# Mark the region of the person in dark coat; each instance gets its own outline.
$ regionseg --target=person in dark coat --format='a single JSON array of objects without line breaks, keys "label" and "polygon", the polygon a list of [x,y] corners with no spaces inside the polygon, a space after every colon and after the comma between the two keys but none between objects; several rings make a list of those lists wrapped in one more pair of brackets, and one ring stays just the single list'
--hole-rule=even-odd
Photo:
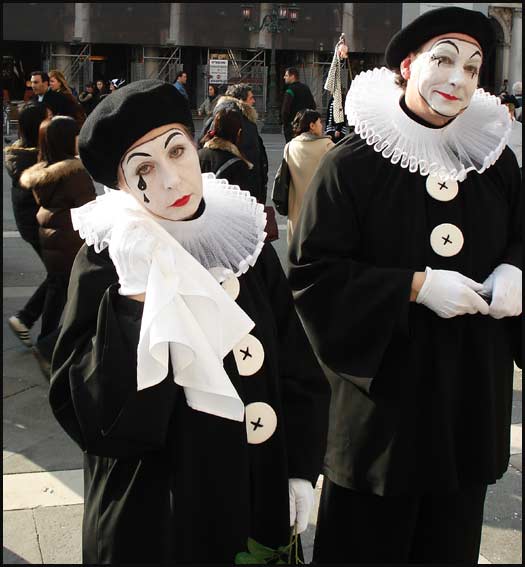
[{"label": "person in dark coat", "polygon": [[20,187],[34,196],[38,206],[36,217],[39,225],[39,238],[42,257],[47,273],[46,297],[43,310],[41,331],[33,351],[44,373],[48,375],[49,367],[62,313],[66,300],[68,281],[74,259],[83,242],[78,233],[73,230],[70,214],[71,209],[82,205],[94,199],[96,195],[93,183],[79,159],[75,158],[75,142],[78,129],[74,119],[64,116],[57,116],[42,123],[40,127],[39,144],[39,161],[33,166],[23,172],[19,181]]},{"label": "person in dark coat", "polygon": [[243,83],[228,86],[224,96],[218,99],[212,116],[204,124],[198,140],[202,140],[210,129],[216,114],[223,108],[232,108],[240,111],[243,115],[242,128],[242,136],[239,146],[240,151],[254,166],[250,171],[251,183],[250,181],[251,193],[261,205],[266,203],[268,174],[268,160],[263,141],[258,132],[257,121],[258,115],[254,107],[255,99],[251,86]]},{"label": "person in dark coat", "polygon": [[329,136],[332,140],[334,144],[336,144],[349,134],[349,127],[345,116],[344,122],[335,122],[334,115],[334,98],[331,96],[327,111],[325,126],[325,134]]},{"label": "person in dark coat", "polygon": [[354,79],[346,101],[346,113],[355,131],[325,156],[309,187],[290,249],[290,279],[298,311],[333,389],[322,493],[314,549],[315,563],[441,563],[477,564],[487,486],[496,482],[508,470],[514,362],[521,366],[522,220],[520,174],[516,160],[506,141],[512,124],[508,112],[495,97],[476,89],[480,68],[494,47],[495,39],[489,19],[478,11],[447,7],[425,13],[393,37],[385,53],[388,68],[365,72]]},{"label": "person in dark coat", "polygon": [[60,94],[66,99],[67,103],[63,112],[60,112],[61,115],[70,116],[76,120],[79,131],[86,118],[86,112],[73,93],[71,88],[68,84],[64,74],[58,70],[54,69],[49,71],[49,82],[51,90]]},{"label": "person in dark coat", "polygon": [[99,94],[96,87],[95,83],[91,82],[86,84],[85,90],[80,93],[79,97],[79,101],[82,105],[87,116],[91,113],[99,101]]},{"label": "person in dark coat", "polygon": [[[38,135],[41,122],[46,119],[47,111],[43,105],[27,103],[19,111],[18,123],[19,139],[5,149],[5,167],[12,180],[11,199],[16,226],[22,238],[29,243],[37,255],[42,259],[42,254],[39,237],[39,226],[35,216],[39,208],[32,193],[21,188],[19,184],[20,177],[25,170],[36,164],[38,157]],[[46,294],[47,278],[39,286],[21,310],[9,318],[8,324],[17,337],[28,347],[33,346],[29,331],[42,314]]]},{"label": "person in dark coat", "polygon": [[237,186],[251,193],[251,180],[250,171],[254,165],[245,158],[239,148],[242,138],[242,114],[238,111],[231,108],[223,108],[216,114],[211,128],[202,141],[204,147],[198,151],[201,173],[213,172],[217,178],[227,179],[230,185]]},{"label": "person in dark coat", "polygon": [[171,85],[157,80],[141,80],[120,89],[99,103],[84,125],[79,138],[79,156],[94,179],[111,188],[94,202],[72,212],[73,224],[86,241],[74,261],[62,330],[53,357],[50,403],[58,422],[84,451],[84,480],[83,563],[88,564],[139,563],[233,563],[237,553],[246,550],[248,536],[273,549],[288,544],[291,524],[304,532],[313,503],[313,487],[320,469],[326,432],[329,386],[318,365],[294,310],[291,292],[272,246],[264,246],[264,209],[246,192],[236,191],[211,173],[200,174],[198,155],[189,130],[191,115],[184,97]]},{"label": "person in dark coat", "polygon": [[307,109],[316,110],[316,104],[312,94],[308,86],[299,81],[299,72],[295,67],[290,67],[285,70],[284,79],[286,87],[282,102],[281,113],[281,118],[283,126],[283,132],[287,144],[293,137],[293,127],[292,123],[296,115],[299,111]]},{"label": "person in dark coat", "polygon": [[70,106],[68,99],[61,93],[50,88],[50,79],[48,73],[41,71],[33,71],[31,74],[31,87],[35,95],[29,100],[33,102],[43,104],[49,111],[49,116],[64,115],[69,115],[68,113]]}]

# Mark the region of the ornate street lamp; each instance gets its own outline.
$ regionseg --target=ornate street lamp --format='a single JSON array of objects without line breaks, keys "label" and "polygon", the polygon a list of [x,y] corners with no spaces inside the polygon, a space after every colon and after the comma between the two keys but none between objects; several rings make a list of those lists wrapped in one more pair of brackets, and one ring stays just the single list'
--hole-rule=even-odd
[{"label": "ornate street lamp", "polygon": [[278,133],[281,131],[280,120],[280,110],[278,106],[277,89],[278,83],[276,61],[275,38],[276,34],[284,32],[292,32],[294,29],[294,24],[298,21],[299,8],[295,3],[287,4],[274,4],[272,6],[272,12],[264,16],[260,26],[252,24],[252,17],[254,8],[254,4],[241,4],[241,10],[245,28],[250,32],[259,31],[266,28],[271,35],[271,51],[270,78],[268,100],[265,119],[262,130],[263,133]]}]

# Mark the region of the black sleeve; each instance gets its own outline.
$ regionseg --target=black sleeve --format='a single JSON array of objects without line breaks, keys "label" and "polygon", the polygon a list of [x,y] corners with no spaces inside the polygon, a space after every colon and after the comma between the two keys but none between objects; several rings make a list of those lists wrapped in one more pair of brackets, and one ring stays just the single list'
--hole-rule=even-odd
[{"label": "black sleeve", "polygon": [[290,271],[289,278],[297,308],[314,349],[321,362],[332,372],[361,386],[365,383],[368,388],[394,335],[408,333],[408,312],[413,270],[378,267],[362,261],[360,224],[357,205],[360,198],[352,185],[356,178],[352,171],[353,164],[344,159],[345,145],[338,149],[328,153],[323,159],[306,195],[289,250]]},{"label": "black sleeve", "polygon": [[521,172],[515,154],[511,149],[507,147],[500,158],[498,166],[502,168],[502,179],[507,181],[511,215],[509,222],[511,228],[509,244],[503,262],[514,265],[521,269],[523,265],[523,200],[522,198],[523,192],[521,184]]},{"label": "black sleeve", "polygon": [[264,143],[260,135],[258,133],[258,137],[260,149],[260,165],[261,185],[261,189],[260,202],[265,205],[267,198],[268,168],[269,170],[268,158]]},{"label": "black sleeve", "polygon": [[288,92],[289,88],[284,94],[282,103],[281,112],[281,119],[283,124],[290,124],[293,118],[291,115],[291,109],[293,100],[293,96]]},{"label": "black sleeve", "polygon": [[310,345],[295,309],[291,292],[284,273],[274,248],[267,244],[261,253],[261,257],[257,263],[265,281],[271,301],[278,334],[279,356],[279,365],[288,457],[289,477],[306,479],[315,484],[321,471],[326,445],[330,388]]},{"label": "black sleeve", "polygon": [[169,376],[157,386],[137,392],[136,371],[136,356],[143,304],[119,295],[116,272],[106,250],[101,255],[84,245],[77,255],[72,269],[63,326],[54,351],[49,398],[54,415],[71,438],[85,451],[91,454],[113,457],[134,456],[162,448],[175,396],[175,384]]}]

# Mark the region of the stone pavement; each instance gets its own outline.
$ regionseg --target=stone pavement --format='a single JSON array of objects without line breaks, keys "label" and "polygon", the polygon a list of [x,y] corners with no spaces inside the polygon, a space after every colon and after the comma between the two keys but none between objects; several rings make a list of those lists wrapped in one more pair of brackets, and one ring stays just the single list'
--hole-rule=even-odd
[{"label": "stone pavement", "polygon": [[[47,385],[30,351],[14,337],[7,325],[7,318],[21,307],[44,276],[44,269],[35,253],[17,234],[10,202],[10,181],[4,168],[3,175],[3,334],[3,546],[3,564],[75,564],[81,562],[81,523],[83,506],[82,453],[65,434],[53,418],[47,400]],[[512,453],[511,465],[503,479],[489,489],[485,511],[480,563],[522,564],[521,542],[522,520],[521,502],[522,452],[521,428],[522,414],[522,383],[521,370],[515,373],[511,447]],[[277,135],[263,135],[270,159],[270,180],[274,175],[282,156],[283,138]],[[315,528],[316,509],[314,510],[304,540],[306,560],[310,560]],[[278,217],[282,237],[274,244],[284,264],[286,250],[285,218]],[[35,339],[39,330],[37,324],[31,333]],[[321,485],[321,479],[316,489],[317,503]]]}]

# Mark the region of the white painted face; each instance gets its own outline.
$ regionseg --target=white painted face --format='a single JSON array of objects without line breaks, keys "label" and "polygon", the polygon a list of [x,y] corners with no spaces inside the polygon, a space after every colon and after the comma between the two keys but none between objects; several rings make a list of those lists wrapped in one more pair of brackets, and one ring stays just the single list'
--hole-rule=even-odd
[{"label": "white painted face", "polygon": [[410,68],[412,78],[417,80],[419,94],[435,112],[445,117],[455,117],[467,108],[478,84],[478,78],[482,60],[481,50],[477,44],[451,37],[440,37],[438,40],[434,39],[423,46],[423,52],[413,62]]},{"label": "white painted face", "polygon": [[152,130],[138,140],[123,156],[119,169],[119,188],[129,192],[151,213],[162,218],[175,221],[188,219],[194,215],[198,208],[203,194],[201,173],[197,151],[193,143],[179,124],[169,124]]}]

